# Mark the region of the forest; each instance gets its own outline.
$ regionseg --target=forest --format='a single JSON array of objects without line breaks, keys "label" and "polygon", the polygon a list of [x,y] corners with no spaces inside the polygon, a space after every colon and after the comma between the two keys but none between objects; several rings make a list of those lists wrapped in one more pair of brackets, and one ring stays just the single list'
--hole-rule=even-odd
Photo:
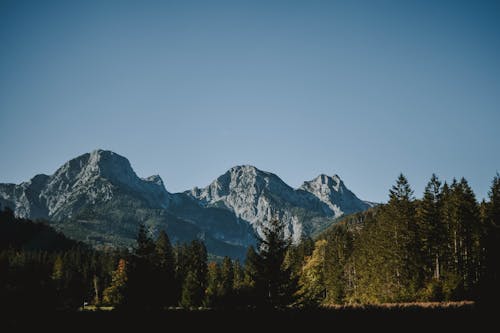
[{"label": "forest", "polygon": [[164,231],[154,240],[143,225],[138,228],[136,247],[129,249],[95,250],[84,244],[68,239],[45,224],[17,218],[9,208],[0,212],[0,297],[3,307],[22,311],[42,309],[69,311],[89,309],[152,311],[171,309],[317,309],[335,305],[416,302],[432,302],[470,300],[480,304],[493,304],[500,296],[500,177],[498,173],[494,178],[486,201],[478,202],[466,179],[454,180],[451,184],[443,183],[434,174],[428,183],[421,199],[416,199],[407,179],[401,174],[389,192],[389,201],[364,212],[345,217],[314,239],[304,239],[298,244],[293,244],[285,237],[284,226],[277,218],[265,227],[256,247],[249,247],[245,261],[241,263],[226,257],[210,262],[205,245],[199,239],[185,244],[172,244]]}]

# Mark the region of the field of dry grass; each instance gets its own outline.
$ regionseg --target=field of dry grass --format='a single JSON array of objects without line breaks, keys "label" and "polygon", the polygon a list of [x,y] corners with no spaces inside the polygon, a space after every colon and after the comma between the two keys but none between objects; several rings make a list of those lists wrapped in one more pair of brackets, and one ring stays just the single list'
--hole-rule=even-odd
[{"label": "field of dry grass", "polygon": [[360,310],[369,309],[378,310],[376,309],[385,310],[394,310],[417,309],[432,309],[441,310],[450,309],[469,308],[473,308],[475,304],[474,301],[457,301],[453,302],[418,302],[396,303],[365,304],[347,304],[343,305],[335,304],[329,305],[325,305],[322,307],[326,309],[339,310]]}]

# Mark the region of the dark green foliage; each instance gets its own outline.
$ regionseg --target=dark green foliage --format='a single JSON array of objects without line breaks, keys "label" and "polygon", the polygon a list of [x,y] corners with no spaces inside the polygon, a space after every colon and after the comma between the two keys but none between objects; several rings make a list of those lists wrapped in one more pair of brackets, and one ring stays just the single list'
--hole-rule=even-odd
[{"label": "dark green foliage", "polygon": [[[307,238],[292,246],[285,237],[283,225],[276,219],[264,228],[257,251],[252,247],[248,248],[244,267],[227,256],[207,265],[208,255],[204,242],[197,240],[172,247],[166,232],[144,224],[139,227],[133,251],[97,251],[65,237],[45,224],[16,218],[10,210],[0,211],[0,297],[2,304],[16,311],[43,309],[76,310],[86,302],[95,305],[113,305],[116,309],[157,310],[179,305],[186,308],[208,307],[217,308],[281,308],[296,304],[304,305],[414,301],[430,301],[476,299],[485,304],[496,302],[500,296],[500,175],[494,178],[487,202],[478,205],[473,192],[465,179],[442,185],[434,174],[429,182],[421,200],[416,200],[406,178],[402,174],[390,191],[388,203],[344,218],[322,233],[316,243]],[[150,231],[159,232],[155,241],[151,236]],[[299,295],[303,303],[295,302]],[[297,283],[300,278],[300,294]]]},{"label": "dark green foliage", "polygon": [[157,300],[156,301],[159,307],[171,306],[176,305],[176,300],[177,290],[175,278],[175,264],[174,260],[173,249],[167,234],[163,231],[161,231],[156,241],[155,246],[154,262],[155,268],[154,276],[155,280],[154,283],[157,287],[156,296]]},{"label": "dark green foliage", "polygon": [[256,305],[274,308],[280,308],[292,304],[295,300],[295,294],[298,289],[298,285],[297,278],[293,276],[291,268],[285,266],[285,256],[290,245],[290,240],[284,237],[284,224],[275,218],[266,226],[262,228],[263,237],[259,239],[259,253],[254,253],[250,250],[247,260],[247,264],[249,267],[249,275],[254,283],[253,288],[255,296]]},{"label": "dark green foliage", "polygon": [[4,210],[0,210],[0,250],[11,248],[21,249],[29,251],[43,250],[46,251],[64,251],[73,248],[77,246],[84,247],[82,243],[77,242],[66,237],[61,233],[57,232],[47,224],[39,222],[35,223],[29,220],[16,218],[13,212],[9,207]]},{"label": "dark green foliage", "polygon": [[204,304],[207,307],[215,307],[219,301],[219,296],[221,285],[221,272],[220,265],[215,262],[210,262],[208,265],[207,281],[207,285]]},{"label": "dark green foliage", "polygon": [[224,300],[228,300],[232,297],[234,282],[234,273],[233,264],[232,260],[228,257],[224,257],[223,261],[221,265],[220,278],[221,279],[220,286],[219,296],[223,304]]},{"label": "dark green foliage", "polygon": [[481,287],[481,300],[485,305],[494,306],[500,297],[500,176],[498,172],[493,180],[489,194],[489,202],[483,204],[484,232],[483,238],[484,250],[483,279]]},{"label": "dark green foliage", "polygon": [[116,254],[100,252],[92,250],[80,243],[70,240],[43,223],[34,223],[28,220],[15,218],[10,210],[0,211],[0,297],[3,306],[21,311],[32,309],[75,309],[82,306],[83,302],[90,302],[95,299],[96,290],[93,285],[93,279],[97,276],[102,283],[97,289],[97,293],[102,293],[104,285],[109,284],[109,272],[108,267],[114,267],[116,263]]},{"label": "dark green foliage", "polygon": [[304,264],[304,258],[305,258],[311,255],[314,249],[314,241],[309,237],[305,237],[301,239],[300,244],[293,245],[289,247],[286,255],[285,262],[287,266],[291,269],[294,276],[298,276],[301,274],[302,268]]},{"label": "dark green foliage", "polygon": [[344,303],[348,294],[352,291],[353,285],[353,274],[350,260],[353,249],[353,234],[345,224],[340,224],[324,237],[327,242],[325,250],[325,266],[324,271],[325,281],[325,302],[340,304]]},{"label": "dark green foliage", "polygon": [[203,297],[203,290],[199,282],[197,281],[195,272],[189,271],[183,283],[180,304],[182,307],[188,309],[200,306],[202,305]]},{"label": "dark green foliage", "polygon": [[490,274],[490,281],[494,281],[495,260],[498,260],[498,242],[494,240],[495,228],[491,217],[495,201],[493,193],[499,191],[498,178],[494,180],[489,203],[483,203],[483,219],[473,193],[465,178],[442,186],[434,174],[426,187],[422,200],[416,200],[405,177],[401,175],[391,190],[388,203],[345,219],[326,231],[320,238],[327,240],[325,266],[325,282],[326,296],[324,303],[341,303],[346,302],[371,303],[409,301],[477,299],[479,291],[484,296],[488,289],[494,290],[492,282],[487,283],[480,289],[480,281]]},{"label": "dark green foliage", "polygon": [[428,299],[436,301],[442,300],[442,293],[436,292],[436,288],[439,288],[443,269],[443,262],[447,252],[443,246],[447,241],[447,230],[442,211],[442,191],[441,184],[436,175],[433,174],[431,179],[427,185],[422,200],[418,203],[417,210],[418,233],[420,238],[421,246],[422,272],[424,281],[429,284],[430,292]]},{"label": "dark green foliage", "polygon": [[177,267],[182,271],[177,274],[182,280],[182,291],[180,305],[186,308],[197,307],[202,306],[205,295],[205,291],[207,284],[207,251],[202,241],[194,240],[187,246],[185,246],[179,259],[182,259],[182,268],[180,263]]}]

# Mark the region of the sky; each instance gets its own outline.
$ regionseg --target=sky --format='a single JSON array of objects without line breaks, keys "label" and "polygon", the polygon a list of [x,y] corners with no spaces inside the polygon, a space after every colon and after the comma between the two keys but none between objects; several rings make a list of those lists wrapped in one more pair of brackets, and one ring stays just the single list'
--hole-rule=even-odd
[{"label": "sky", "polygon": [[405,174],[419,198],[433,172],[443,180],[466,177],[479,200],[486,197],[493,177],[500,169],[500,1],[188,1],[0,1],[0,182],[20,183],[39,173],[51,174],[67,160],[98,148],[109,149],[128,158],[139,177],[160,174],[171,193],[205,186],[232,166],[247,164],[275,173],[294,188],[322,173],[339,175],[350,189],[363,199],[384,203],[399,173]]}]

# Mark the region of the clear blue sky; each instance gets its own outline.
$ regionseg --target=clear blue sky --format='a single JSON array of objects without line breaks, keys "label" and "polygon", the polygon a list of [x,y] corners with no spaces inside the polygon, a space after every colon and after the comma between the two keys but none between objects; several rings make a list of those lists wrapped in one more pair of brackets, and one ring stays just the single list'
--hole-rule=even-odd
[{"label": "clear blue sky", "polygon": [[366,200],[386,201],[388,190],[400,172],[406,174],[418,197],[433,171],[443,179],[466,176],[480,200],[486,195],[492,179],[500,167],[500,1],[177,1],[15,1],[0,1],[0,182],[22,182],[37,173],[53,173],[64,161],[97,148],[109,149],[127,157],[140,177],[160,173],[169,191],[175,192],[206,185],[233,165],[250,164],[275,173],[293,187],[322,173],[339,174],[356,194]]}]

